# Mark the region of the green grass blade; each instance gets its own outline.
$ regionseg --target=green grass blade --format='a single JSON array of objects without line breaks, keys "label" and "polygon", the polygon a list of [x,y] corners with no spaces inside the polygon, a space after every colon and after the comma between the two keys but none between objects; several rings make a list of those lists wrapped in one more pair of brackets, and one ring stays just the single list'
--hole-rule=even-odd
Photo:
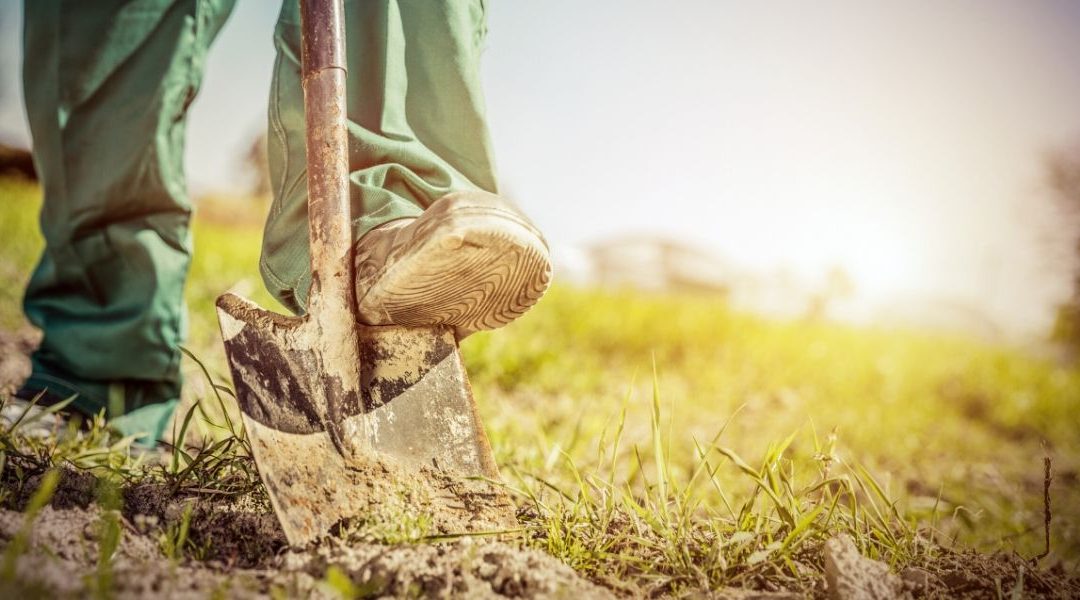
[{"label": "green grass blade", "polygon": [[666,520],[668,516],[668,471],[667,458],[664,452],[661,430],[661,419],[660,396],[655,355],[652,360],[653,373],[652,386],[652,416],[651,421],[653,450],[657,482],[658,508]]}]

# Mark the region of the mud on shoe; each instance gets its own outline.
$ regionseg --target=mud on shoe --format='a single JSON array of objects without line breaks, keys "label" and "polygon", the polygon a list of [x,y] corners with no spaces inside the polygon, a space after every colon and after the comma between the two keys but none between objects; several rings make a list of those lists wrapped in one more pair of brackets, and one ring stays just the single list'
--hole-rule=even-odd
[{"label": "mud on shoe", "polygon": [[370,325],[428,326],[440,324],[454,326],[460,338],[473,332],[501,327],[525,313],[545,292],[552,278],[548,247],[540,232],[502,198],[486,192],[457,192],[436,200],[419,218],[394,221],[369,232],[357,242],[354,253],[358,311],[361,320]]}]

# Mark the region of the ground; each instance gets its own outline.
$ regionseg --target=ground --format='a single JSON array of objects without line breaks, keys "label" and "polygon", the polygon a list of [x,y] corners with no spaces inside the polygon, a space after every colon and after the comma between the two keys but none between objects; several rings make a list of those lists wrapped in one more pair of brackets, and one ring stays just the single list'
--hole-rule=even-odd
[{"label": "ground", "polygon": [[[0,585],[23,594],[129,596],[166,592],[176,597],[325,595],[329,597],[502,595],[531,597],[658,596],[775,597],[825,596],[842,587],[829,565],[897,577],[890,594],[920,597],[1080,597],[1080,493],[1076,480],[1080,461],[1080,371],[1039,348],[1014,348],[929,333],[850,327],[814,320],[771,320],[731,310],[716,296],[556,288],[527,316],[502,331],[475,335],[461,347],[508,492],[515,498],[521,529],[495,537],[445,536],[420,519],[361,524],[307,549],[288,549],[275,526],[242,439],[224,426],[209,379],[229,383],[212,311],[213,297],[230,287],[272,308],[257,276],[260,204],[250,199],[218,198],[205,201],[195,223],[196,252],[187,294],[192,313],[185,406],[197,406],[184,448],[139,460],[102,429],[31,439],[26,424],[0,435],[4,456],[0,502]],[[18,297],[41,243],[34,226],[40,193],[34,184],[0,179],[0,273],[9,284],[0,289],[0,385],[17,382],[37,337],[19,316]],[[846,534],[859,560],[841,552]],[[1047,486],[1044,464],[1049,457],[1054,475]]]}]

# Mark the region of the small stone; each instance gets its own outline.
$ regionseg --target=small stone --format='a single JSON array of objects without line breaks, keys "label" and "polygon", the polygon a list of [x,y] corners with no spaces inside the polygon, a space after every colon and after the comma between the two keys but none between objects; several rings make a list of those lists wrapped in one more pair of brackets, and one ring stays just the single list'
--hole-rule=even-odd
[{"label": "small stone", "polygon": [[159,518],[153,515],[139,514],[135,514],[133,520],[136,530],[140,533],[145,534],[155,529],[159,526]]},{"label": "small stone", "polygon": [[827,541],[824,546],[825,569],[829,597],[833,600],[882,600],[911,597],[904,589],[903,581],[897,576],[889,571],[886,564],[862,556],[850,536],[845,534],[833,538]]}]

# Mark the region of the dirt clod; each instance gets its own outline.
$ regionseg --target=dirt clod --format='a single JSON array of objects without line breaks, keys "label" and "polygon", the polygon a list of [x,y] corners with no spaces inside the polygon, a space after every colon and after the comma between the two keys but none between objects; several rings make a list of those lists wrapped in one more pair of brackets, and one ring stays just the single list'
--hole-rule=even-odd
[{"label": "dirt clod", "polygon": [[889,570],[886,564],[862,556],[851,537],[845,534],[829,539],[824,546],[825,570],[829,597],[833,600],[882,600],[898,598],[911,598],[904,588],[903,581]]}]

